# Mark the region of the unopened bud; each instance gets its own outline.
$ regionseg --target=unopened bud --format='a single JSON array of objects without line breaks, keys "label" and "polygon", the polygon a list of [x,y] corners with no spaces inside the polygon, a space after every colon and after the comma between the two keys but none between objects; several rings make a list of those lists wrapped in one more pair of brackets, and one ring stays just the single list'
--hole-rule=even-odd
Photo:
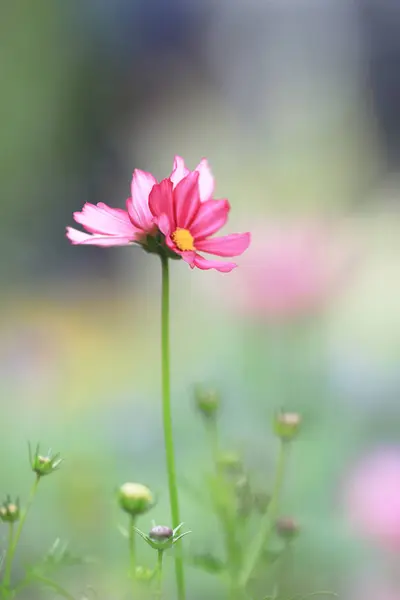
[{"label": "unopened bud", "polygon": [[141,566],[137,566],[135,570],[135,580],[136,580],[142,583],[148,583],[152,580],[154,576],[154,572],[152,569],[145,567]]},{"label": "unopened bud", "polygon": [[153,527],[149,533],[149,536],[152,540],[157,541],[165,541],[169,540],[173,537],[174,531],[170,528],[171,527],[158,525]]},{"label": "unopened bud", "polygon": [[145,513],[153,507],[154,503],[154,499],[150,489],[141,484],[128,482],[124,484],[119,488],[118,495],[119,504],[123,510],[132,516],[135,517]]},{"label": "unopened bud", "polygon": [[196,406],[202,416],[208,419],[211,419],[215,417],[219,409],[220,405],[220,397],[218,392],[214,390],[207,390],[199,386],[195,387],[195,396]]},{"label": "unopened bud", "polygon": [[287,541],[292,541],[299,534],[300,530],[299,525],[296,520],[290,517],[279,517],[276,522],[276,531],[281,537]]},{"label": "unopened bud", "polygon": [[19,502],[18,499],[15,503],[11,501],[10,497],[7,498],[0,508],[0,519],[4,522],[12,523],[19,520],[20,512]]},{"label": "unopened bud", "polygon": [[226,475],[231,476],[237,476],[243,474],[243,464],[240,458],[237,454],[233,453],[226,453],[219,456],[218,461],[218,466]]},{"label": "unopened bud", "polygon": [[286,441],[290,441],[295,437],[299,430],[301,423],[301,417],[298,413],[290,412],[280,412],[275,416],[274,425],[274,430],[277,436],[281,438],[281,440]]},{"label": "unopened bud", "polygon": [[31,467],[38,477],[40,477],[51,474],[59,468],[62,462],[62,460],[59,453],[53,454],[50,449],[47,455],[43,456],[44,455],[39,454],[39,446],[38,444],[35,451],[33,455],[29,444],[29,456]]}]

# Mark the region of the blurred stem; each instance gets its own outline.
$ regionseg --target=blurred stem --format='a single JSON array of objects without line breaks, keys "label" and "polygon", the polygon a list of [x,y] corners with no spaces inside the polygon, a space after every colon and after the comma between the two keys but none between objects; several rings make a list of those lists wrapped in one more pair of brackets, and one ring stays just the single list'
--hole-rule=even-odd
[{"label": "blurred stem", "polygon": [[30,493],[25,509],[22,511],[18,525],[15,535],[10,543],[7,555],[7,559],[4,576],[4,585],[8,590],[10,583],[11,573],[13,561],[15,553],[25,521],[34,499],[40,479],[40,475],[37,475],[35,479],[34,483],[31,489]]},{"label": "blurred stem", "polygon": [[206,421],[206,428],[210,446],[212,458],[214,463],[216,474],[220,476],[219,461],[219,436],[217,419],[214,416]]},{"label": "blurred stem", "polygon": [[289,447],[289,442],[281,440],[274,484],[270,502],[267,510],[262,520],[258,534],[248,552],[239,582],[242,588],[246,586],[273,531],[275,521],[277,517],[279,508],[279,502],[283,483],[286,464]]},{"label": "blurred stem", "polygon": [[[177,527],[180,523],[179,507],[174,453],[170,393],[170,364],[169,329],[169,269],[168,258],[162,254],[161,258],[162,272],[162,294],[161,327],[162,365],[162,392],[163,422],[165,449],[172,522],[173,528]],[[175,557],[175,567],[177,591],[178,600],[185,600],[185,590],[183,564],[181,546],[178,545]]]},{"label": "blurred stem", "polygon": [[134,516],[130,516],[129,529],[129,544],[130,564],[131,576],[133,580],[135,578],[136,558],[135,529],[134,531],[135,521],[136,521]]},{"label": "blurred stem", "polygon": [[[238,584],[237,579],[239,570],[240,558],[240,552],[237,542],[237,526],[235,517],[231,514],[229,506],[220,506],[216,505],[216,513],[220,523],[223,535],[227,562],[229,571],[230,581],[230,596],[231,600],[237,600]],[[222,487],[222,495],[224,498],[226,494],[231,492],[219,463],[219,435],[217,419],[214,417],[206,421],[206,427],[217,479],[217,485]]]},{"label": "blurred stem", "polygon": [[4,587],[2,590],[2,597],[7,598],[10,579],[12,559],[12,551],[14,536],[14,523],[10,521],[9,525],[9,529],[8,544],[5,562],[4,578],[3,583]]},{"label": "blurred stem", "polygon": [[157,567],[157,578],[156,597],[160,599],[162,598],[162,590],[163,568],[163,557],[164,551],[162,550],[158,550]]}]

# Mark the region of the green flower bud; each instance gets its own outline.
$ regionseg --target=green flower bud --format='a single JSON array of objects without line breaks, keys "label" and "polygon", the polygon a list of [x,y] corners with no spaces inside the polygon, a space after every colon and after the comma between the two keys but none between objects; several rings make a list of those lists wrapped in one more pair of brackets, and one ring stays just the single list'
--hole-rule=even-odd
[{"label": "green flower bud", "polygon": [[213,390],[206,390],[200,386],[196,386],[195,391],[195,398],[196,406],[198,410],[203,417],[207,419],[211,419],[215,418],[219,410],[220,404],[220,397],[217,391]]},{"label": "green flower bud", "polygon": [[285,540],[289,542],[293,540],[299,534],[300,530],[299,525],[296,520],[290,517],[279,517],[276,522],[276,530],[279,536]]},{"label": "green flower bud", "polygon": [[17,499],[15,503],[11,501],[10,497],[8,496],[0,508],[0,519],[4,522],[12,523],[18,521],[20,516],[19,500]]},{"label": "green flower bud", "polygon": [[133,517],[135,517],[145,513],[153,507],[155,502],[151,490],[142,484],[129,482],[124,484],[119,488],[118,495],[119,503],[122,509]]},{"label": "green flower bud", "polygon": [[228,476],[232,477],[236,477],[243,474],[243,464],[240,458],[237,454],[233,453],[225,453],[218,458],[218,467]]},{"label": "green flower bud", "polygon": [[284,412],[280,412],[275,416],[274,425],[274,430],[276,435],[281,438],[282,441],[289,441],[293,439],[297,434],[299,430],[301,423],[301,416],[297,413]]},{"label": "green flower bud", "polygon": [[39,443],[37,446],[34,454],[32,454],[31,448],[30,444],[28,444],[30,464],[33,472],[35,472],[38,477],[41,477],[52,473],[59,468],[62,461],[59,452],[53,455],[50,448],[46,456],[39,454]]},{"label": "green flower bud", "polygon": [[135,570],[135,580],[136,580],[142,583],[149,583],[154,577],[155,572],[151,569],[146,567],[141,566],[137,566]]}]

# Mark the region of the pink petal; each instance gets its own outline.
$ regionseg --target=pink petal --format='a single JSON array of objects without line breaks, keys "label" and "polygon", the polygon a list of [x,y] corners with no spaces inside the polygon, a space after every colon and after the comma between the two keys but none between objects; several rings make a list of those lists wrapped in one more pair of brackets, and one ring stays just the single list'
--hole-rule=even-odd
[{"label": "pink petal", "polygon": [[250,233],[241,234],[237,233],[226,236],[195,241],[196,249],[202,251],[224,257],[237,256],[243,253],[248,247],[250,243]]},{"label": "pink petal", "polygon": [[213,195],[214,189],[214,179],[210,167],[209,167],[207,159],[203,158],[198,165],[195,170],[199,173],[199,180],[200,198],[201,202],[205,202],[211,199]]},{"label": "pink petal", "polygon": [[185,177],[189,174],[189,170],[186,166],[183,158],[177,155],[174,157],[173,170],[169,178],[172,182],[174,187]]},{"label": "pink petal", "polygon": [[172,182],[168,179],[164,179],[158,184],[154,185],[149,197],[149,205],[152,215],[157,219],[163,215],[165,215],[169,223],[171,231],[172,231],[176,228],[175,223],[173,200]]},{"label": "pink petal", "polygon": [[67,227],[66,235],[70,242],[74,245],[94,245],[102,247],[119,246],[123,246],[128,245],[132,243],[132,238],[125,237],[111,236],[106,236],[99,234],[88,234],[77,230],[71,227]]},{"label": "pink petal", "polygon": [[189,228],[198,211],[200,204],[199,190],[198,183],[199,175],[197,171],[192,172],[179,182],[174,190],[173,196],[175,208],[176,226],[183,228]]},{"label": "pink petal", "polygon": [[206,259],[198,254],[196,254],[194,261],[194,266],[200,268],[198,269],[204,270],[215,269],[221,272],[225,272],[226,273],[231,271],[238,266],[234,263],[228,262],[222,262],[211,260]]},{"label": "pink petal", "polygon": [[[204,157],[197,166],[195,171],[199,173],[199,177],[200,199],[202,203],[212,198],[214,187],[214,179],[207,161]],[[170,176],[170,179],[173,183],[174,187],[185,177],[191,172],[186,166],[183,158],[179,156],[175,156],[173,166],[173,170]]]},{"label": "pink petal", "polygon": [[191,234],[197,239],[202,239],[215,233],[224,226],[227,220],[230,207],[228,200],[209,200],[200,204],[200,207],[194,220],[191,226]]},{"label": "pink petal", "polygon": [[121,209],[113,209],[103,203],[99,203],[95,205],[86,202],[81,212],[75,212],[73,216],[76,222],[82,225],[85,229],[91,233],[129,237],[134,236],[137,230],[132,224],[130,220],[127,212]]},{"label": "pink petal", "polygon": [[152,215],[149,208],[149,196],[153,187],[157,182],[157,181],[152,174],[138,169],[135,169],[133,173],[131,188],[131,199],[128,199],[127,204],[127,208],[131,219],[135,226],[145,231],[150,231],[152,227]]},{"label": "pink petal", "polygon": [[170,236],[171,232],[170,221],[169,223],[168,217],[164,214],[162,214],[156,221],[159,230],[166,236]]}]

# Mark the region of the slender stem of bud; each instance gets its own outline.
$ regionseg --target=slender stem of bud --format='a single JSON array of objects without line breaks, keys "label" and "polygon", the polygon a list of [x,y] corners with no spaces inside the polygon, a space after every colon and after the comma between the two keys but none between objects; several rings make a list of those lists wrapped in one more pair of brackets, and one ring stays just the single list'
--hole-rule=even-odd
[{"label": "slender stem of bud", "polygon": [[8,544],[5,562],[4,580],[3,581],[4,589],[1,591],[4,593],[1,595],[7,597],[8,593],[8,589],[10,581],[11,568],[12,560],[12,551],[14,536],[14,522],[9,522],[9,529]]},{"label": "slender stem of bud", "polygon": [[240,586],[244,588],[247,584],[257,564],[270,536],[273,532],[274,524],[278,514],[280,497],[282,489],[289,446],[289,442],[281,440],[277,466],[274,484],[271,499],[266,512],[261,522],[258,534],[248,552],[245,559],[245,563],[239,580]]},{"label": "slender stem of bud", "polygon": [[[168,258],[162,255],[161,257],[162,271],[162,296],[161,327],[162,371],[162,397],[164,437],[169,491],[170,503],[173,528],[177,527],[180,523],[179,507],[174,453],[170,395],[170,364],[169,331],[169,271]],[[178,600],[185,600],[185,589],[183,563],[181,551],[181,544],[176,547],[175,563],[175,567],[177,591]]]},{"label": "slender stem of bud", "polygon": [[219,474],[219,439],[217,419],[213,418],[206,422],[207,433],[209,438],[209,442],[212,455],[212,457],[217,475]]},{"label": "slender stem of bud", "polygon": [[10,584],[11,573],[12,565],[15,553],[24,524],[28,513],[30,509],[37,491],[37,489],[40,479],[40,475],[37,475],[34,483],[31,489],[30,493],[25,509],[21,513],[20,518],[17,529],[11,543],[10,543],[7,555],[7,561],[5,569],[4,578],[4,585],[7,589]]},{"label": "slender stem of bud", "polygon": [[136,520],[134,516],[130,516],[129,527],[129,542],[130,564],[131,576],[133,580],[135,578],[136,560],[136,543],[135,532],[134,528]]},{"label": "slender stem of bud", "polygon": [[163,598],[162,597],[162,590],[163,568],[163,558],[164,550],[158,550],[157,571],[157,580],[156,597],[159,599]]}]

